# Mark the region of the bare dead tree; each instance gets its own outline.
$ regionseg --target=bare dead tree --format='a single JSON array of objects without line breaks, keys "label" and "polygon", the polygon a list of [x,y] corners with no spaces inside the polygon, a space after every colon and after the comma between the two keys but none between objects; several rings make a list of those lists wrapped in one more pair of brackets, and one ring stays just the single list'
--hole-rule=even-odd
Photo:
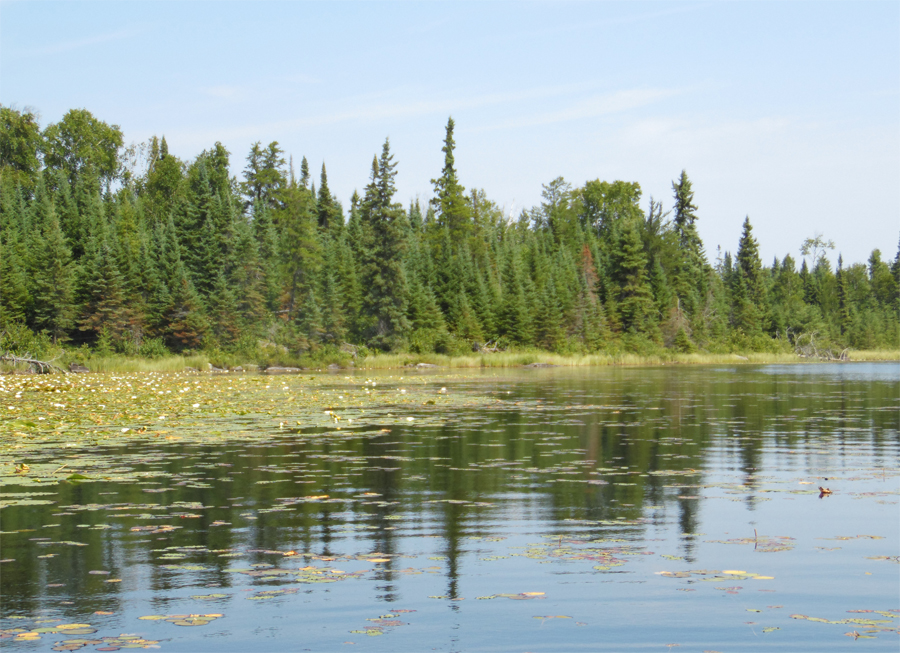
[{"label": "bare dead tree", "polygon": [[31,354],[27,353],[23,356],[19,356],[7,351],[0,354],[0,362],[6,362],[14,364],[28,364],[33,371],[41,374],[45,374],[53,372],[58,372],[64,374],[68,373],[66,370],[54,364],[55,359],[48,361],[39,360],[31,357]]},{"label": "bare dead tree", "polygon": [[794,338],[794,347],[795,353],[802,358],[809,358],[828,361],[850,361],[849,348],[844,348],[842,351],[838,352],[830,348],[820,349],[815,341],[818,332],[802,333]]}]

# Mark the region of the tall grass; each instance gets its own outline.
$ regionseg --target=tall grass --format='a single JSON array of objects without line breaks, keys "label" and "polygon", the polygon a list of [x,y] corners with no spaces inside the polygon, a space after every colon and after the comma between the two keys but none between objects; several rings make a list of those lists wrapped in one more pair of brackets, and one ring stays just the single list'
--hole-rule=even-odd
[{"label": "tall grass", "polygon": [[151,359],[126,357],[121,355],[99,356],[93,356],[87,360],[86,365],[91,372],[107,372],[124,373],[147,372],[180,372],[189,367],[204,371],[208,369],[209,359],[201,354],[187,356],[175,355]]},{"label": "tall grass", "polygon": [[[795,354],[783,352],[751,352],[744,355],[721,353],[685,353],[667,352],[657,355],[642,355],[631,353],[576,355],[563,355],[546,352],[499,352],[488,354],[477,354],[453,357],[439,354],[376,354],[357,362],[357,367],[363,369],[382,369],[401,368],[423,363],[449,368],[509,368],[535,364],[572,367],[591,366],[643,366],[669,364],[701,365],[706,364],[751,364],[817,362],[812,360],[800,358]],[[862,351],[849,353],[852,361],[900,360],[900,351]]]},{"label": "tall grass", "polygon": [[[530,365],[548,365],[564,367],[731,364],[813,363],[818,361],[800,358],[794,354],[785,352],[733,354],[721,353],[685,353],[667,352],[651,355],[628,353],[577,355],[565,355],[548,352],[528,351],[454,356],[439,354],[402,354],[382,353],[368,356],[353,362],[339,361],[343,367],[361,369],[398,369],[424,363],[452,369],[479,368],[512,368]],[[180,372],[190,367],[203,371],[207,370],[211,361],[215,366],[223,363],[202,353],[187,356],[173,355],[152,359],[114,355],[89,357],[85,364],[91,372],[119,373],[162,372]],[[896,350],[849,351],[850,361],[900,361],[900,351]],[[257,360],[240,361],[238,355],[230,363],[252,369]],[[16,366],[1,364],[0,373],[11,373]],[[327,366],[302,361],[304,367],[323,369]],[[28,366],[17,366],[23,370]]]},{"label": "tall grass", "polygon": [[900,351],[894,350],[869,350],[867,351],[850,351],[849,354],[851,360],[856,361],[896,361],[900,360]]}]

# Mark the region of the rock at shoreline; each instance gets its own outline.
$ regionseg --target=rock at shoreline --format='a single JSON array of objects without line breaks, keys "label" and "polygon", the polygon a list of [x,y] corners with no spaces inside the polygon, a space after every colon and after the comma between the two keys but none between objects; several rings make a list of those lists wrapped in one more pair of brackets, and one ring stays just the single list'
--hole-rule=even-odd
[{"label": "rock at shoreline", "polygon": [[557,367],[557,365],[546,363],[532,363],[530,364],[523,365],[524,368],[550,368]]},{"label": "rock at shoreline", "polygon": [[296,374],[302,372],[301,368],[293,367],[270,367],[265,370],[266,375]]},{"label": "rock at shoreline", "polygon": [[89,373],[90,371],[86,366],[72,362],[68,368],[69,372],[78,374],[83,373]]}]

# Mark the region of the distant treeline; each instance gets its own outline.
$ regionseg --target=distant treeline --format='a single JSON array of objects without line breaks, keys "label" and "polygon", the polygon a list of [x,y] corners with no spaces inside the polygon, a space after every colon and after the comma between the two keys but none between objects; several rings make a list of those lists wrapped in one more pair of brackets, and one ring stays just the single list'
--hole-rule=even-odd
[{"label": "distant treeline", "polygon": [[463,188],[454,163],[454,121],[447,122],[443,166],[433,181],[434,197],[425,207],[414,200],[407,208],[395,201],[397,165],[387,141],[372,162],[370,179],[345,209],[329,189],[325,165],[314,179],[304,157],[296,170],[276,142],[251,147],[241,181],[229,174],[230,154],[220,142],[188,162],[169,154],[165,137],[125,148],[119,127],[102,122],[85,110],[73,110],[42,130],[33,113],[0,106],[0,329],[26,326],[55,340],[106,352],[149,355],[189,350],[252,351],[267,347],[296,354],[353,344],[379,350],[459,354],[483,344],[568,352],[678,350],[741,351],[791,349],[801,337],[839,348],[875,349],[900,347],[900,251],[891,263],[875,248],[866,263],[831,265],[824,253],[834,245],[817,235],[805,241],[800,266],[790,255],[764,266],[748,218],[735,253],[719,253],[711,263],[697,232],[698,211],[690,178],[683,171],[674,182],[671,210],[651,198],[644,208],[639,183],[595,180],[575,188],[560,177],[543,186],[543,202],[512,220],[482,191]]}]

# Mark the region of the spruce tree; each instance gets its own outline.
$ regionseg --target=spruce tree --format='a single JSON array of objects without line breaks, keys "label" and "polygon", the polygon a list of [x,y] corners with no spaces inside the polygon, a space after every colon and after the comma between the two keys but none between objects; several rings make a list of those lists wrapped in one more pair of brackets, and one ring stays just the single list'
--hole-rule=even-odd
[{"label": "spruce tree", "polygon": [[526,297],[524,276],[521,263],[517,252],[514,248],[510,248],[504,258],[502,299],[497,328],[500,335],[506,337],[513,345],[528,346],[533,344],[534,336],[534,330],[532,317]]},{"label": "spruce tree", "polygon": [[238,303],[223,272],[219,271],[217,275],[207,302],[207,311],[210,333],[218,344],[225,347],[232,345],[239,339],[241,331],[239,321],[239,312]]},{"label": "spruce tree", "polygon": [[284,207],[279,213],[279,224],[281,231],[280,249],[283,269],[288,283],[287,289],[286,307],[289,315],[294,316],[301,303],[305,301],[307,293],[312,287],[322,265],[322,246],[316,227],[317,223],[315,197],[311,191],[301,187],[293,187],[284,192]]},{"label": "spruce tree", "polygon": [[[22,216],[13,208],[4,210],[0,218],[0,289],[0,328],[6,328],[14,322],[24,323],[31,304],[27,260],[27,249],[22,241],[22,235],[19,222]],[[0,192],[8,193],[5,184]]]},{"label": "spruce tree", "polygon": [[441,176],[430,181],[434,186],[434,197],[431,201],[431,206],[435,209],[436,227],[446,227],[450,232],[453,242],[460,243],[469,236],[471,229],[471,213],[470,206],[465,197],[465,189],[459,182],[455,165],[454,152],[455,148],[454,133],[455,123],[451,116],[447,121],[443,150],[444,156],[444,165],[441,172]]},{"label": "spruce tree", "polygon": [[757,242],[753,235],[749,217],[745,217],[735,263],[735,273],[732,288],[736,326],[749,336],[761,333],[766,310],[762,265],[760,260]]},{"label": "spruce tree", "polygon": [[320,183],[316,203],[316,210],[318,226],[321,231],[333,235],[340,232],[344,226],[342,217],[340,213],[340,208],[331,193],[328,186],[325,164],[323,163],[320,179]]},{"label": "spruce tree", "polygon": [[407,313],[408,292],[403,262],[405,247],[405,213],[399,204],[394,203],[396,167],[390,149],[389,140],[385,140],[380,158],[373,162],[372,177],[362,204],[360,218],[362,224],[363,240],[361,271],[362,286],[365,290],[363,301],[363,312],[369,323],[368,331],[373,345],[382,349],[392,349],[399,345],[409,328]]},{"label": "spruce tree", "polygon": [[655,325],[652,318],[655,312],[653,295],[646,268],[647,264],[639,234],[636,221],[628,218],[621,225],[618,235],[618,248],[613,262],[614,278],[618,284],[616,299],[620,321],[625,330],[639,332],[650,332]]},{"label": "spruce tree", "polygon": [[49,215],[43,217],[42,232],[36,232],[32,242],[30,267],[32,271],[32,283],[31,294],[33,299],[34,325],[38,330],[46,330],[55,342],[69,340],[68,331],[73,328],[76,314],[74,291],[76,272],[76,265],[72,259],[71,252],[57,218],[51,207]]},{"label": "spruce tree", "polygon": [[257,331],[261,327],[265,314],[266,277],[260,258],[258,243],[254,237],[251,225],[244,219],[238,219],[235,226],[234,261],[230,276],[230,283],[234,289],[237,313],[242,333]]},{"label": "spruce tree", "polygon": [[200,348],[209,329],[209,323],[202,302],[191,281],[183,264],[179,264],[176,271],[174,281],[170,289],[170,303],[165,315],[167,328],[166,335],[167,346],[174,351],[182,351],[186,349],[196,349]]},{"label": "spruce tree", "polygon": [[85,305],[82,309],[78,327],[83,331],[93,332],[96,337],[105,332],[114,344],[124,344],[128,330],[130,313],[125,292],[124,281],[111,246],[107,238],[98,244],[85,269],[90,273],[84,276],[87,284]]}]

